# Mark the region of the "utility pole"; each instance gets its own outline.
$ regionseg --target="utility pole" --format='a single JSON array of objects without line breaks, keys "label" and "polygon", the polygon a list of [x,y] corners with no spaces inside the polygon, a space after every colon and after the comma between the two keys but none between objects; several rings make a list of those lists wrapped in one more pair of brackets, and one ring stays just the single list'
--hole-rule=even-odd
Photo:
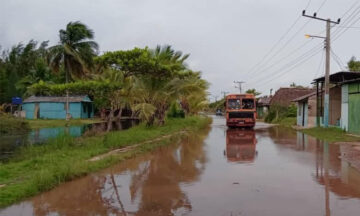
[{"label": "utility pole", "polygon": [[223,98],[227,97],[226,96],[226,94],[230,93],[229,92],[223,91],[221,91],[221,94],[223,94]]},{"label": "utility pole", "polygon": [[340,22],[340,17],[337,21],[333,21],[330,19],[326,19],[315,17],[318,15],[314,12],[313,16],[307,15],[305,10],[303,10],[302,15],[302,16],[326,22],[326,37],[317,36],[305,35],[308,37],[324,38],[325,40],[326,55],[325,70],[325,86],[324,107],[324,127],[328,127],[329,121],[329,99],[330,79],[329,80],[330,73],[330,32],[331,28],[330,24],[339,24]]},{"label": "utility pole", "polygon": [[235,88],[238,88],[240,92],[241,95],[242,93],[242,84],[246,82],[243,81],[235,81],[233,82],[239,86],[235,86]]}]

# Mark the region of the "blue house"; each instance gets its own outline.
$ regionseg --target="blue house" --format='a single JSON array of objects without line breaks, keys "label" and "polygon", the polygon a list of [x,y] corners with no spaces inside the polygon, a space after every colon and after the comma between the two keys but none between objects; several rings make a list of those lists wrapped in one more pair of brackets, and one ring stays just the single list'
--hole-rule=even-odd
[{"label": "blue house", "polygon": [[[66,119],[66,97],[50,96],[31,96],[23,101],[22,109],[25,113],[25,119]],[[92,118],[94,114],[94,110],[93,103],[88,96],[68,96],[69,104],[69,113],[73,119],[88,118]]]}]

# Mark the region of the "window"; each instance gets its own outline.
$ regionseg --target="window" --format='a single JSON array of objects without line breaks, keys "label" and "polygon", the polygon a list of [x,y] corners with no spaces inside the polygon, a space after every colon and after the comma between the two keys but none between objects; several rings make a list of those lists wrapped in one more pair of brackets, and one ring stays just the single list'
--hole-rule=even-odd
[{"label": "window", "polygon": [[229,99],[227,104],[228,109],[240,109],[240,99]]},{"label": "window", "polygon": [[243,99],[242,102],[242,109],[254,109],[254,100],[252,99]]}]

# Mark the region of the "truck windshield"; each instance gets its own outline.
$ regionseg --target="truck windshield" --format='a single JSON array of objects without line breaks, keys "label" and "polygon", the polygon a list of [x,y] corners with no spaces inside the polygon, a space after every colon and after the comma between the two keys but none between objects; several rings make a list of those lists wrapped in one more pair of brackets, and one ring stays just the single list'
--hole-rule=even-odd
[{"label": "truck windshield", "polygon": [[242,102],[242,109],[254,109],[254,100],[252,99],[243,99]]},{"label": "truck windshield", "polygon": [[240,99],[229,99],[228,102],[228,109],[240,109]]}]

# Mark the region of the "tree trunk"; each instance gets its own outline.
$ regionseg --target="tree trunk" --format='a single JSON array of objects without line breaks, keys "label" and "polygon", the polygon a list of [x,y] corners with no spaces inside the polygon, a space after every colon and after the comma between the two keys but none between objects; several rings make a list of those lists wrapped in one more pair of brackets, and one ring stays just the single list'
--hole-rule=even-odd
[{"label": "tree trunk", "polygon": [[122,108],[120,108],[118,113],[116,117],[116,119],[120,120],[122,116]]}]

